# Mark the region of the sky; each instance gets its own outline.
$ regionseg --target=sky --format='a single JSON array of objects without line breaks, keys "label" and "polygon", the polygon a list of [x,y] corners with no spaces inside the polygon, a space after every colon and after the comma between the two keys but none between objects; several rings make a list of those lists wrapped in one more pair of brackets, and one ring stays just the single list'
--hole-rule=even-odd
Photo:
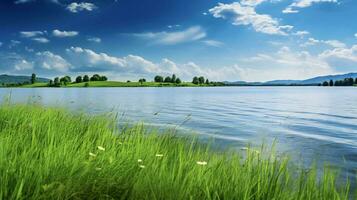
[{"label": "sky", "polygon": [[322,75],[357,72],[357,0],[222,0],[60,0],[0,0],[0,74],[28,75],[34,72],[39,76],[52,78],[58,76],[68,75],[73,76],[98,73],[106,75],[113,80],[135,80],[139,78],[153,79],[156,74],[164,76],[175,74],[184,80],[191,80],[193,76],[204,76],[213,81],[262,81],[288,79],[300,80]]}]

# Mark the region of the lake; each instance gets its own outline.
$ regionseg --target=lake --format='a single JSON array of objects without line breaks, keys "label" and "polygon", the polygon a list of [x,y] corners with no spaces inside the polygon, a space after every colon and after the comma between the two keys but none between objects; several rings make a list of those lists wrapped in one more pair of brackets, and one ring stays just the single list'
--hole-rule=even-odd
[{"label": "lake", "polygon": [[277,143],[276,148],[281,153],[288,153],[295,160],[299,160],[306,165],[315,160],[319,163],[329,163],[341,168],[344,176],[355,177],[357,167],[357,88],[351,87],[214,87],[202,87],[200,88],[54,88],[12,89],[6,88],[0,89],[0,95],[1,101],[11,93],[11,102],[23,102],[36,101],[51,106],[63,106],[75,110],[93,113],[117,112],[121,114],[120,121],[125,123],[138,121],[158,127],[165,128],[178,128],[183,133],[197,133],[202,139],[215,138],[216,144],[222,148],[234,148],[238,150],[248,144],[258,146],[263,143],[272,144],[276,139]]}]

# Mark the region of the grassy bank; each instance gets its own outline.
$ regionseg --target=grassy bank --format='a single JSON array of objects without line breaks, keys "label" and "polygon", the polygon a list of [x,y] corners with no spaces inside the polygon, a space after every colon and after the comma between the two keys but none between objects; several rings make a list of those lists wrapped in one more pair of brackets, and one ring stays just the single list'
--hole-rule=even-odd
[{"label": "grassy bank", "polygon": [[[223,83],[222,85],[216,84],[208,84],[198,85],[188,82],[184,82],[179,84],[173,83],[166,83],[146,82],[141,83],[139,82],[129,82],[109,81],[90,81],[92,82],[82,83],[72,83],[65,86],[60,86],[63,87],[198,87],[219,86],[223,86]],[[19,87],[26,88],[33,88],[44,87],[48,87],[48,83],[37,83],[33,84],[25,85]]]},{"label": "grassy bank", "polygon": [[295,174],[288,164],[288,159],[271,155],[263,158],[260,152],[249,149],[243,153],[245,158],[234,152],[213,152],[207,146],[199,144],[191,139],[176,138],[171,134],[160,135],[146,129],[140,125],[122,130],[116,128],[115,118],[108,116],[91,116],[73,114],[61,109],[45,109],[41,106],[1,105],[0,113],[0,199],[281,199],[285,200],[290,199],[348,199],[348,184],[336,186],[335,179],[336,175],[327,169],[319,182],[316,176],[316,170],[302,171]]}]

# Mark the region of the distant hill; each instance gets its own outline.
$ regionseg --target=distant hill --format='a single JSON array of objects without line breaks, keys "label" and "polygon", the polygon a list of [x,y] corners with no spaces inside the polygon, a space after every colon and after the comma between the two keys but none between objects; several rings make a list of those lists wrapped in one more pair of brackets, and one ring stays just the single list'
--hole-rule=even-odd
[{"label": "distant hill", "polygon": [[357,78],[357,73],[346,73],[348,74],[330,75],[324,76],[320,76],[304,80],[276,80],[264,82],[260,83],[261,82],[246,82],[242,81],[230,82],[225,82],[226,84],[231,85],[290,85],[294,84],[299,85],[312,85],[322,83],[325,81],[329,81],[331,80],[335,81],[339,80],[343,80],[346,78]]},{"label": "distant hill", "polygon": [[[20,83],[29,82],[31,81],[31,76],[20,76],[10,75],[2,74],[4,75],[0,75],[0,84]],[[38,77],[37,80],[37,82],[49,82],[50,80],[50,79]]]},{"label": "distant hill", "polygon": [[325,81],[334,80],[332,81],[340,80],[344,80],[346,78],[357,78],[357,73],[347,73],[349,74],[332,75],[325,76],[321,76],[305,80],[299,82],[302,84],[308,84],[317,83],[321,83]]}]

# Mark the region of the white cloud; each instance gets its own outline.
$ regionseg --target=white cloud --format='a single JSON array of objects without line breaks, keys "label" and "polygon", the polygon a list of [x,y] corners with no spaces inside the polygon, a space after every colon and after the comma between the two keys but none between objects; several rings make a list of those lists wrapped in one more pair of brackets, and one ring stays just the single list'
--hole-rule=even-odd
[{"label": "white cloud", "polygon": [[178,28],[182,26],[178,24],[175,25],[168,25],[167,27],[170,29],[174,28]]},{"label": "white cloud", "polygon": [[256,6],[262,3],[268,1],[266,0],[242,0],[240,1],[241,5],[250,6]]},{"label": "white cloud", "polygon": [[267,34],[276,35],[288,35],[288,32],[294,27],[289,25],[282,26],[277,19],[272,18],[270,15],[264,14],[258,14],[255,9],[255,6],[265,1],[260,1],[247,0],[241,2],[243,3],[235,2],[230,4],[226,4],[220,3],[215,7],[210,9],[209,12],[216,18],[220,18],[230,20],[232,20],[232,24],[239,26],[239,25],[252,26],[255,31]]},{"label": "white cloud", "polygon": [[92,3],[83,2],[79,3],[74,2],[72,3],[67,6],[67,10],[68,10],[73,13],[77,13],[77,12],[86,10],[87,11],[92,11],[96,9],[98,7]]},{"label": "white cloud", "polygon": [[32,40],[33,40],[40,43],[49,43],[50,42],[47,38],[41,37],[37,37],[39,38],[32,38]]},{"label": "white cloud", "polygon": [[202,39],[206,37],[206,32],[199,26],[194,26],[182,31],[172,32],[160,32],[152,33],[154,32],[146,33],[134,34],[135,36],[152,41],[156,44],[171,45],[188,42],[196,41]]},{"label": "white cloud", "polygon": [[55,29],[57,30],[53,30],[52,34],[56,37],[63,37],[61,38],[66,37],[73,37],[78,35],[80,33],[76,31],[62,31]]},{"label": "white cloud", "polygon": [[35,0],[17,0],[13,3],[18,4],[27,3]]},{"label": "white cloud", "polygon": [[220,47],[224,45],[225,44],[219,41],[213,40],[205,40],[201,42],[203,42],[203,43],[209,46],[218,47]]},{"label": "white cloud", "polygon": [[201,67],[191,61],[185,64],[178,64],[168,59],[163,59],[158,64],[139,56],[134,55],[130,55],[123,57],[119,57],[111,56],[105,53],[98,53],[92,50],[79,47],[72,47],[66,50],[73,63],[73,66],[77,66],[78,68],[73,70],[82,71],[100,71],[98,72],[108,71],[121,77],[123,76],[136,78],[140,76],[151,78],[155,75],[159,74],[164,75],[170,75],[174,73],[184,80],[191,80],[193,76],[197,76],[202,75],[209,78],[211,80],[236,80],[239,76],[241,70],[237,66],[229,67],[222,67],[215,69]]},{"label": "white cloud", "polygon": [[355,62],[357,62],[357,45],[354,45],[350,48],[345,48],[343,47],[337,48],[330,50],[326,50],[319,55],[320,58],[329,59],[340,59],[347,60]]},{"label": "white cloud", "polygon": [[299,45],[303,47],[311,46],[319,44],[323,44],[328,45],[335,48],[341,48],[346,47],[346,44],[343,43],[337,40],[318,40],[314,38],[309,38],[308,41],[303,44]]},{"label": "white cloud", "polygon": [[36,66],[40,67],[45,70],[55,71],[62,72],[66,72],[71,68],[71,64],[69,63],[63,58],[59,55],[53,54],[52,52],[48,51],[43,51],[45,52],[40,52],[36,53],[37,58],[36,61]]},{"label": "white cloud", "polygon": [[96,37],[93,37],[86,39],[91,42],[100,43],[101,42],[101,38]]},{"label": "white cloud", "polygon": [[256,80],[264,81],[282,79],[305,79],[321,75],[332,74],[336,72],[330,67],[329,63],[317,56],[311,55],[309,52],[305,51],[296,52],[287,47],[282,47],[277,53],[269,54],[259,54],[256,56],[249,58],[245,60],[241,64],[242,73],[241,78],[248,81],[258,81]]},{"label": "white cloud", "polygon": [[24,31],[20,32],[21,37],[28,38],[40,36],[44,35],[46,32],[42,31]]},{"label": "white cloud", "polygon": [[312,6],[313,4],[320,3],[338,3],[338,1],[336,0],[297,0],[291,4],[281,12],[288,14],[291,13],[297,13],[300,12],[296,9],[303,8],[304,8]]},{"label": "white cloud", "polygon": [[356,37],[357,39],[357,33],[353,35]]},{"label": "white cloud", "polygon": [[293,34],[293,35],[302,36],[308,35],[311,34],[307,31],[298,31],[294,33]]},{"label": "white cloud", "polygon": [[32,62],[30,62],[24,59],[17,61],[14,66],[15,70],[18,71],[30,70],[34,68],[34,63]]}]

